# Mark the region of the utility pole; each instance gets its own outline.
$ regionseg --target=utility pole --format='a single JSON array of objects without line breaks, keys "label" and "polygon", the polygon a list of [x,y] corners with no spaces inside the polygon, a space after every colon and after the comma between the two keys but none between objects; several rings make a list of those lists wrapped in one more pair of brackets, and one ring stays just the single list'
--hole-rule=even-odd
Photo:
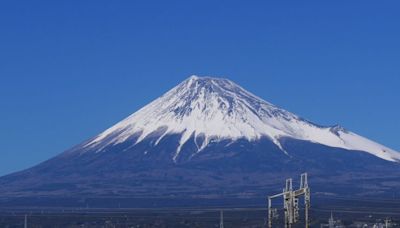
[{"label": "utility pole", "polygon": [[27,214],[25,214],[24,219],[24,228],[28,228]]},{"label": "utility pole", "polygon": [[220,228],[224,228],[224,221],[223,214],[223,210],[221,210],[220,213]]},{"label": "utility pole", "polygon": [[293,181],[291,178],[286,180],[286,184],[284,189],[282,193],[271,196],[268,197],[268,227],[272,228],[272,223],[273,219],[277,217],[277,209],[272,207],[272,199],[276,198],[283,197],[284,219],[285,224],[285,228],[291,228],[293,224],[297,223],[299,220],[299,197],[304,195],[304,204],[305,228],[309,228],[309,219],[310,197],[310,189],[308,183],[307,173],[304,173],[301,175],[300,188],[296,190],[293,190]]},{"label": "utility pole", "polygon": [[389,222],[391,221],[387,218],[383,221],[385,221],[385,228],[388,228],[390,224]]}]

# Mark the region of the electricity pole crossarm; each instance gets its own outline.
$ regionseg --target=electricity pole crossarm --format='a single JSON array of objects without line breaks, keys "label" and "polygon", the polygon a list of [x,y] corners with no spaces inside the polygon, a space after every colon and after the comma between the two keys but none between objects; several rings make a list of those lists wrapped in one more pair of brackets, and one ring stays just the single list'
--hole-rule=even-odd
[{"label": "electricity pole crossarm", "polygon": [[271,196],[267,197],[270,199],[277,198],[282,196],[286,193],[282,193],[278,194]]},{"label": "electricity pole crossarm", "polygon": [[297,196],[304,195],[306,193],[306,189],[300,189],[295,191],[294,190],[294,195]]}]

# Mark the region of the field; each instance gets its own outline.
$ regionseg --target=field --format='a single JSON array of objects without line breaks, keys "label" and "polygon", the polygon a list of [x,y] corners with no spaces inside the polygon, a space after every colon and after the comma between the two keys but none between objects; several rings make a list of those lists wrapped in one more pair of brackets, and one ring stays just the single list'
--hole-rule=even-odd
[{"label": "field", "polygon": [[[93,227],[115,228],[136,227],[171,227],[175,228],[186,227],[220,227],[220,212],[223,211],[223,217],[224,227],[266,227],[266,208],[175,208],[153,209],[101,209],[41,208],[43,209],[36,208],[24,209],[20,208],[6,209],[3,208],[0,214],[0,227],[6,227],[13,228],[24,227],[25,214],[27,217],[27,222],[29,228],[84,227],[90,228]],[[390,217],[394,222],[399,221],[400,217],[399,211],[379,211],[373,212],[341,208],[341,209],[335,212],[336,218],[341,218],[344,224],[349,225],[355,221],[367,223],[381,222],[386,218]],[[330,214],[330,210],[316,208],[311,210],[311,227],[320,227],[320,223],[326,223]],[[274,223],[274,227],[282,227],[283,216],[281,215]],[[296,227],[302,227],[302,223],[299,223]]]}]

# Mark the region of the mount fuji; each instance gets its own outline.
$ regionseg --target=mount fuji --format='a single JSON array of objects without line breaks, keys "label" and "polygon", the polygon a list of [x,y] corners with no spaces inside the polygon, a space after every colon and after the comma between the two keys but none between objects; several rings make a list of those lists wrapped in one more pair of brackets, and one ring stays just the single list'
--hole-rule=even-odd
[{"label": "mount fuji", "polygon": [[374,195],[395,197],[400,188],[400,153],[339,126],[321,126],[278,107],[252,94],[230,80],[217,78],[192,76],[157,99],[107,130],[51,159],[29,169],[0,178],[0,194],[3,198],[3,203],[16,198],[31,199],[41,197],[58,199],[63,198],[85,199],[90,198],[112,198],[118,197],[133,198],[136,205],[139,199],[173,199],[180,198],[203,199],[242,198],[262,197],[273,190],[279,190],[284,178],[308,171],[315,195],[367,196]]},{"label": "mount fuji", "polygon": [[340,126],[326,127],[321,127],[273,105],[250,93],[231,81],[225,79],[207,78],[201,78],[193,76],[188,79],[161,97],[119,123],[102,133],[86,144],[83,148],[99,152],[108,146],[116,145],[130,140],[134,145],[139,143],[149,136],[156,138],[155,146],[167,135],[180,134],[179,144],[173,156],[174,161],[179,160],[181,148],[193,137],[196,147],[191,157],[196,155],[209,145],[211,141],[217,142],[227,139],[233,140],[244,139],[252,142],[264,137],[268,138],[287,155],[289,155],[281,145],[280,140],[285,137],[303,140],[328,146],[352,150],[364,151],[389,161],[400,161],[400,153],[346,130]]}]

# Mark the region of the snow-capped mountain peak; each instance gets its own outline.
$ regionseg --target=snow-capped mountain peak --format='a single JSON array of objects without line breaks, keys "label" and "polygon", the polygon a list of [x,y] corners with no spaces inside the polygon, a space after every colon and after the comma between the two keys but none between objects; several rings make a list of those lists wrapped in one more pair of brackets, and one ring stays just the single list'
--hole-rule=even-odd
[{"label": "snow-capped mountain peak", "polygon": [[353,150],[365,151],[386,160],[393,161],[400,161],[400,154],[395,151],[362,137],[339,126],[329,127],[322,127],[305,120],[294,114],[280,108],[252,94],[230,80],[217,78],[192,76],[146,106],[102,133],[86,144],[85,147],[94,148],[98,151],[107,146],[121,143],[131,139],[132,134],[140,137],[133,143],[137,144],[150,135],[158,135],[157,143],[168,134],[180,134],[180,145],[177,149],[174,158],[178,157],[182,146],[192,137],[200,137],[204,138],[201,145],[197,145],[199,154],[211,141],[246,139],[250,141],[254,141],[264,137],[271,139],[282,151],[286,153],[280,142],[281,139],[286,137],[309,141],[329,146]]}]

